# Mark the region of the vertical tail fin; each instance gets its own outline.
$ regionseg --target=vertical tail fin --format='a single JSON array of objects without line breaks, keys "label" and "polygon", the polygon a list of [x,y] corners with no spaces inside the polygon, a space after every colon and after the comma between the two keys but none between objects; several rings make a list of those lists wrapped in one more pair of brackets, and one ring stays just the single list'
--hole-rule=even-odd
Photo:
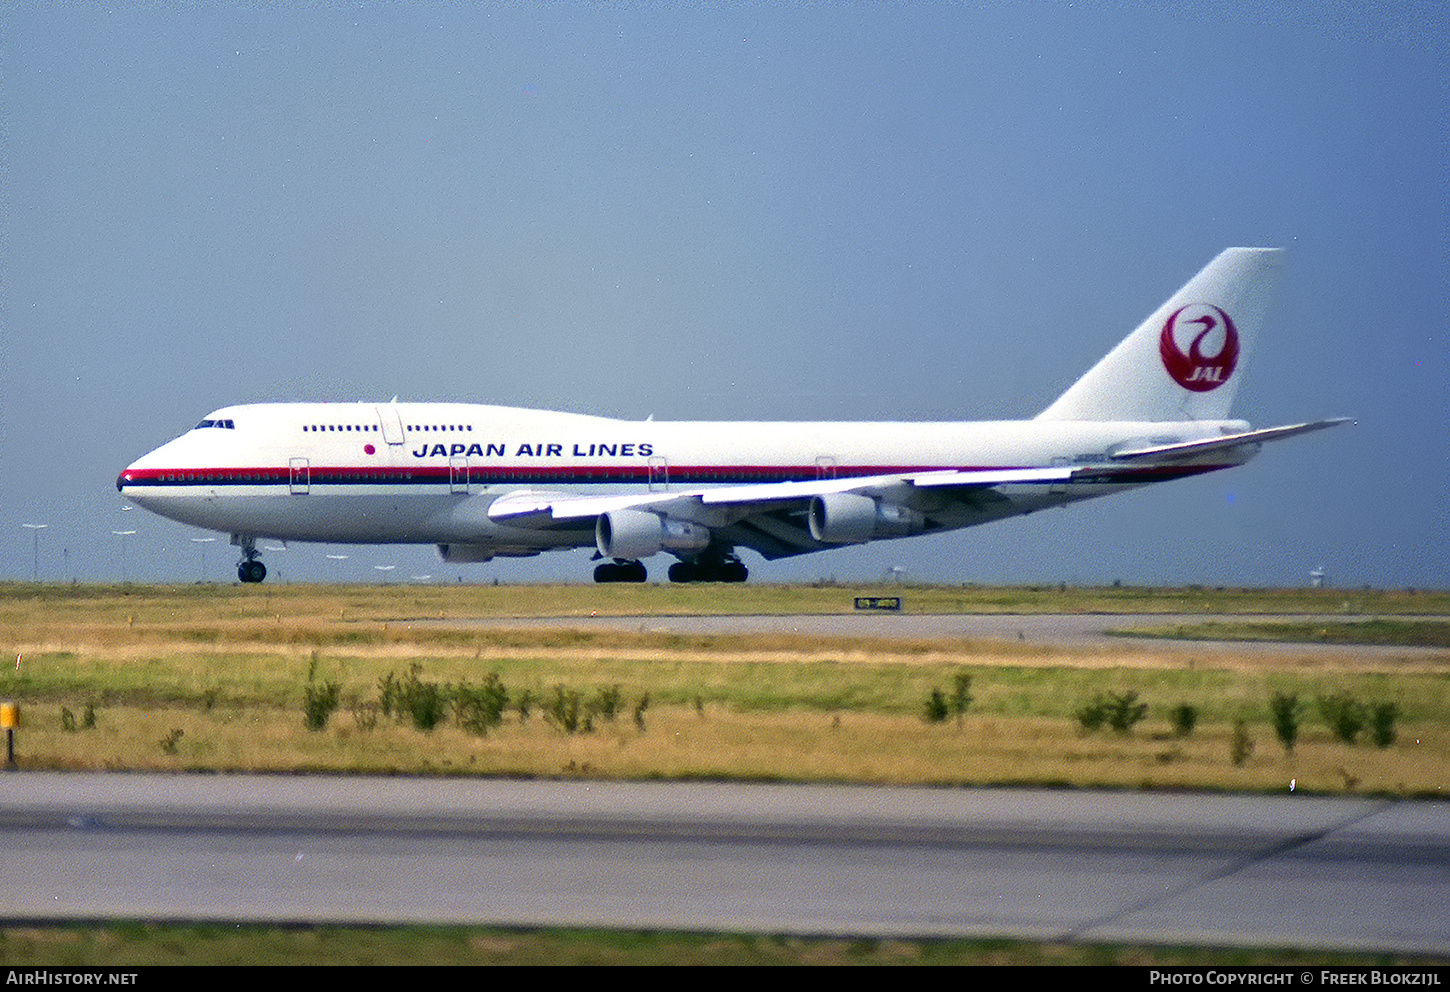
[{"label": "vertical tail fin", "polygon": [[1230,248],[1222,252],[1042,413],[1038,420],[1083,420],[1166,421],[1227,419],[1251,347],[1272,301],[1284,253],[1278,248]]}]

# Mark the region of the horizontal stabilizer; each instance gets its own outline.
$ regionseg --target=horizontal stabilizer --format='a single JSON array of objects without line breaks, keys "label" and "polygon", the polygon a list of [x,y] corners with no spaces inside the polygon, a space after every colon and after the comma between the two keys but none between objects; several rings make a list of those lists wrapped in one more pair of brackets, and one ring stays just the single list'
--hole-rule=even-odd
[{"label": "horizontal stabilizer", "polygon": [[1350,422],[1352,418],[1335,418],[1315,422],[1269,428],[1202,440],[1130,449],[1114,452],[1111,457],[1116,460],[1172,460],[1237,447],[1248,444],[1257,444],[1313,432]]}]

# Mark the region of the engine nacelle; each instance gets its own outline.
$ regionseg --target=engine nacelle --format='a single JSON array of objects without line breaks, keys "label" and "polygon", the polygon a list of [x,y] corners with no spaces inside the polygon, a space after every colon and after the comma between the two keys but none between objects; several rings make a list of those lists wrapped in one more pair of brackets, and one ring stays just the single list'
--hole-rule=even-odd
[{"label": "engine nacelle", "polygon": [[877,538],[901,537],[921,532],[925,525],[924,517],[918,512],[899,505],[852,493],[836,493],[813,497],[808,516],[810,533],[814,539],[823,543],[841,544],[864,543]]},{"label": "engine nacelle", "polygon": [[476,545],[451,543],[437,545],[438,554],[443,561],[451,563],[481,563],[489,561],[497,554],[497,549],[488,545]]},{"label": "engine nacelle", "polygon": [[542,551],[536,547],[458,544],[438,544],[437,548],[439,556],[443,561],[451,563],[481,563],[489,561],[494,557],[517,558],[538,556]]},{"label": "engine nacelle", "polygon": [[596,525],[596,545],[604,557],[633,560],[651,556],[663,550],[689,552],[702,550],[710,544],[711,534],[708,528],[695,523],[668,518],[652,512],[626,509],[601,513]]}]

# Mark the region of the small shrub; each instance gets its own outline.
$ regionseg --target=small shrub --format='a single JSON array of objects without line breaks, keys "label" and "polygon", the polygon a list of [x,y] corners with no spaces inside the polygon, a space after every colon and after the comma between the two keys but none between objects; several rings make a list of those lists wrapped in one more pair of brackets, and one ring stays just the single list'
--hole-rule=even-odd
[{"label": "small shrub", "polygon": [[621,690],[617,684],[609,687],[599,689],[590,700],[589,709],[591,713],[596,714],[609,721],[614,721],[620,708],[622,700]]},{"label": "small shrub", "polygon": [[1089,702],[1078,708],[1074,714],[1084,732],[1091,733],[1101,728],[1107,717],[1108,705],[1104,696],[1100,693],[1094,696]]},{"label": "small shrub", "polygon": [[633,715],[635,724],[638,730],[642,732],[645,730],[645,724],[644,715],[649,703],[649,696],[646,692],[639,700],[634,709]]},{"label": "small shrub", "polygon": [[1127,734],[1143,718],[1147,710],[1147,704],[1137,702],[1138,694],[1132,691],[1121,693],[1110,693],[1106,715],[1108,724],[1118,733]]},{"label": "small shrub", "polygon": [[1366,708],[1346,693],[1339,693],[1334,695],[1318,697],[1317,701],[1321,716],[1333,735],[1343,743],[1354,744],[1364,729],[1367,722]]},{"label": "small shrub", "polygon": [[1174,734],[1179,737],[1186,737],[1191,734],[1196,725],[1198,717],[1198,712],[1197,708],[1183,701],[1169,712]]},{"label": "small shrub", "polygon": [[409,719],[416,729],[430,731],[443,721],[452,692],[432,682],[424,682],[421,677],[422,664],[414,662],[410,667],[406,676],[400,679],[391,670],[379,683],[379,706],[383,714],[399,720]]},{"label": "small shrub", "polygon": [[970,693],[971,675],[963,673],[959,673],[954,676],[954,689],[952,699],[952,711],[956,716],[958,727],[962,726],[965,714],[972,701],[972,697]]},{"label": "small shrub", "polygon": [[582,707],[579,693],[559,685],[555,687],[553,696],[544,708],[545,719],[566,733],[572,734],[578,731],[582,724]]},{"label": "small shrub", "polygon": [[1237,768],[1245,764],[1254,751],[1254,743],[1249,735],[1246,721],[1241,718],[1235,720],[1233,734],[1231,739],[1230,752],[1231,761]]},{"label": "small shrub", "polygon": [[169,755],[175,755],[178,751],[179,742],[184,733],[181,729],[173,728],[167,736],[161,739],[158,743],[163,752]]},{"label": "small shrub", "polygon": [[944,721],[950,713],[950,708],[946,696],[939,687],[933,687],[924,705],[923,718],[929,723],[938,723]]},{"label": "small shrub", "polygon": [[391,717],[396,714],[400,717],[403,710],[402,687],[391,670],[386,676],[379,680],[379,707],[383,715]]},{"label": "small shrub", "polygon": [[318,731],[324,729],[340,701],[340,688],[337,682],[329,680],[321,683],[311,682],[304,688],[304,723],[308,730]]},{"label": "small shrub", "polygon": [[454,689],[453,698],[455,718],[459,725],[476,734],[486,734],[487,730],[501,723],[508,699],[508,694],[498,674],[494,672],[487,677],[482,685],[476,688],[464,683]]},{"label": "small shrub", "polygon": [[1385,748],[1393,744],[1396,738],[1395,722],[1398,715],[1398,707],[1394,702],[1376,704],[1371,708],[1370,717],[1370,731],[1371,739],[1376,747]]},{"label": "small shrub", "polygon": [[1148,708],[1147,704],[1138,701],[1138,694],[1134,691],[1099,693],[1074,713],[1083,731],[1092,733],[1106,725],[1119,733],[1126,734],[1145,716]]},{"label": "small shrub", "polygon": [[407,699],[407,711],[416,730],[430,731],[434,729],[445,719],[447,698],[444,691],[436,683],[426,682],[419,682],[409,688]]},{"label": "small shrub", "polygon": [[1270,700],[1271,721],[1276,735],[1287,755],[1292,753],[1298,736],[1301,710],[1297,695],[1291,694],[1276,693]]},{"label": "small shrub", "polygon": [[72,711],[67,707],[61,707],[60,719],[62,729],[67,732],[74,732],[80,729],[94,729],[96,725],[96,719],[95,704],[93,700],[87,702],[79,722]]}]

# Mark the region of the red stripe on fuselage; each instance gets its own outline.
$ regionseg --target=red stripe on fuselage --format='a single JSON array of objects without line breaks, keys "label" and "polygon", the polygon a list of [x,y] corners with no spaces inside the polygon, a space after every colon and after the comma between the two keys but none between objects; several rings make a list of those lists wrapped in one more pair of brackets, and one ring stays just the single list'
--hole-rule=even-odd
[{"label": "red stripe on fuselage", "polygon": [[[689,466],[669,465],[652,469],[646,465],[614,466],[549,466],[517,464],[513,465],[426,466],[308,466],[305,470],[288,467],[246,467],[127,469],[117,479],[118,490],[126,486],[153,487],[211,485],[288,485],[303,481],[313,485],[440,483],[466,481],[477,485],[547,481],[577,484],[639,483],[668,481],[672,484],[747,484],[756,482],[813,481],[822,477],[818,466],[724,465]],[[1216,471],[1232,464],[1206,465],[1155,465],[1084,467],[1084,477],[1074,481],[1111,483],[1164,480]],[[834,466],[830,478],[849,478],[948,471],[976,472],[1013,471],[1022,467],[980,466],[872,466]]]}]

